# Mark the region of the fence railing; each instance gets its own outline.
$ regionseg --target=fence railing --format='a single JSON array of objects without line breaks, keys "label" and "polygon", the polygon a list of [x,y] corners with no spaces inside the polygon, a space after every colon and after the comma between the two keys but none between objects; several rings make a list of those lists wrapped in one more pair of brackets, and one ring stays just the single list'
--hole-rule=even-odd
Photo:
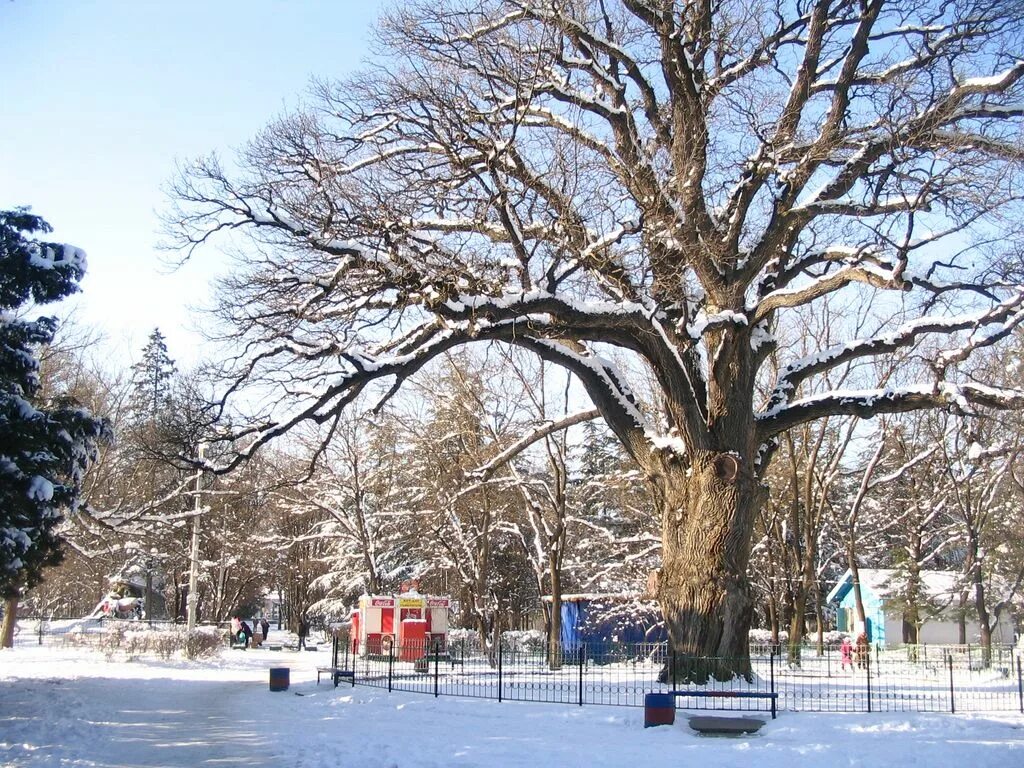
[{"label": "fence railing", "polygon": [[[875,649],[844,664],[839,648],[826,648],[821,654],[804,649],[797,664],[772,652],[749,657],[750,676],[697,684],[670,677],[677,665],[665,645],[582,644],[561,654],[554,664],[544,648],[494,647],[490,651],[458,643],[430,648],[393,646],[362,653],[343,640],[335,644],[334,665],[353,671],[355,683],[395,691],[519,701],[596,705],[643,706],[645,694],[665,690],[694,691],[695,697],[677,696],[678,705],[687,709],[767,710],[766,697],[748,695],[773,693],[779,710],[831,712],[969,712],[1024,711],[1024,680],[1021,657],[1008,648],[993,648],[987,662],[976,647],[972,653],[958,647]],[[726,659],[702,659],[708,668],[745,666]]]}]

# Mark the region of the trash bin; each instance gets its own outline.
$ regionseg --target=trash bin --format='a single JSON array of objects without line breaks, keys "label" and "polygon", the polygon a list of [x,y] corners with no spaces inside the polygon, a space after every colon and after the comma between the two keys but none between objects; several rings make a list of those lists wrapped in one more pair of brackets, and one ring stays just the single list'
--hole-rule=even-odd
[{"label": "trash bin", "polygon": [[269,681],[269,685],[270,691],[284,691],[289,688],[290,678],[290,668],[270,668]]},{"label": "trash bin", "polygon": [[659,725],[673,725],[675,718],[675,695],[664,693],[645,693],[644,706],[645,717],[644,728]]}]

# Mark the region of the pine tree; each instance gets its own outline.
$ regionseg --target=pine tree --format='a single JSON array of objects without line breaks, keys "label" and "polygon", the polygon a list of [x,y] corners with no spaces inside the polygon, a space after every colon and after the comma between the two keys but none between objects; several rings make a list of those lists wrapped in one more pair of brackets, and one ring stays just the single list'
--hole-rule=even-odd
[{"label": "pine tree", "polygon": [[23,209],[0,211],[0,593],[8,602],[4,625],[11,625],[18,595],[41,580],[44,568],[61,560],[61,540],[57,530],[65,512],[77,506],[83,474],[96,454],[97,442],[108,434],[108,425],[67,398],[45,404],[35,401],[39,388],[38,349],[52,340],[58,324],[56,318],[20,319],[14,313],[25,306],[51,303],[76,292],[85,269],[85,254],[76,248],[34,240],[33,234],[51,232],[47,222]]},{"label": "pine tree", "polygon": [[174,399],[173,392],[174,378],[177,372],[174,361],[170,358],[165,339],[159,328],[155,328],[149,337],[139,362],[132,366],[133,378],[133,388],[131,410],[133,419],[141,423],[154,424],[171,408]]}]

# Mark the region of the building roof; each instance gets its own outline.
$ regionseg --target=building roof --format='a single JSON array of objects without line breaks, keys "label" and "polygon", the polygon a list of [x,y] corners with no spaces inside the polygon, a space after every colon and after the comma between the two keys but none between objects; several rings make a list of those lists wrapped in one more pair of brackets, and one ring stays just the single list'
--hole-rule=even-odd
[{"label": "building roof", "polygon": [[[959,592],[958,586],[960,573],[954,571],[942,570],[923,570],[919,573],[923,593],[930,599],[948,600],[957,596]],[[906,581],[906,572],[889,569],[859,568],[859,577],[861,585],[867,587],[882,599],[900,590]],[[852,572],[848,568],[826,597],[826,603],[840,602],[852,588]]]}]

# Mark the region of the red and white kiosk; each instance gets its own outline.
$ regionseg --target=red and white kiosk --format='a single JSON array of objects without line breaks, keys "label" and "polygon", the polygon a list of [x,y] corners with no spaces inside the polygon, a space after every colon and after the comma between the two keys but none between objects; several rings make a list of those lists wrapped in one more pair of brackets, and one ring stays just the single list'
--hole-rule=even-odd
[{"label": "red and white kiosk", "polygon": [[403,583],[401,594],[391,596],[363,595],[359,600],[359,607],[353,611],[351,619],[351,650],[354,655],[388,655],[394,650],[400,661],[415,661],[436,648],[443,652],[447,651],[448,615],[451,601],[449,597],[421,595],[414,584]]}]

